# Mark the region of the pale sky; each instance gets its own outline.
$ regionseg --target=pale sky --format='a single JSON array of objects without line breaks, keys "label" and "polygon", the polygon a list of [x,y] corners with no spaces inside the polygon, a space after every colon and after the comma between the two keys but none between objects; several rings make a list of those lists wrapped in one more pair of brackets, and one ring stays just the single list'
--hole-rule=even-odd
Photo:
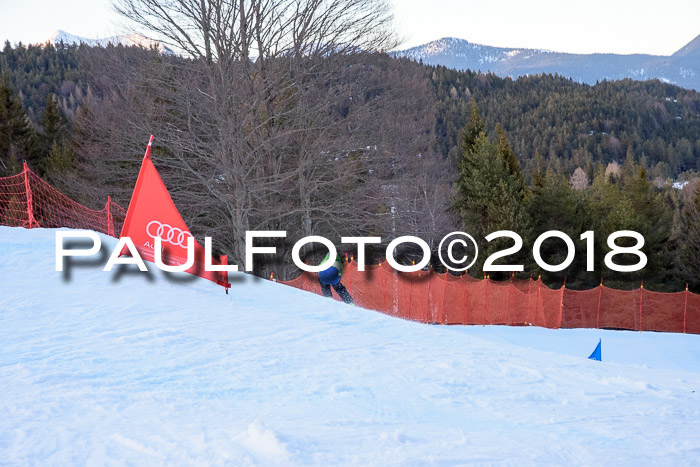
[{"label": "pale sky", "polygon": [[[608,52],[619,53],[647,53],[661,55],[670,55],[700,34],[700,0],[555,0],[389,0],[394,6],[397,31],[405,41],[401,48],[406,48],[443,37],[452,36],[487,45],[508,47],[537,48],[576,53]],[[88,38],[103,38],[123,32],[119,24],[120,19],[110,8],[111,0],[0,0],[0,41],[35,43],[46,39],[57,29]]]}]

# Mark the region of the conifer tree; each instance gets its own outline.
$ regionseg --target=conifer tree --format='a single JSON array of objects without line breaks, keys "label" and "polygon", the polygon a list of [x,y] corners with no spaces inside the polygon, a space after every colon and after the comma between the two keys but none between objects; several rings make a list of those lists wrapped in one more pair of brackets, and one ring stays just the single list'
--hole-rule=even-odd
[{"label": "conifer tree", "polygon": [[16,173],[20,170],[23,159],[35,163],[38,152],[36,145],[36,136],[20,103],[14,96],[7,77],[4,73],[0,81],[0,174],[7,175]]},{"label": "conifer tree", "polygon": [[[551,170],[541,176],[538,183],[533,190],[527,204],[532,230],[530,238],[526,240],[528,245],[534,245],[536,239],[542,234],[550,230],[557,230],[563,232],[576,242],[582,232],[595,229],[595,220],[591,214],[586,192],[575,190],[563,175],[557,175]],[[549,285],[557,287],[562,284],[566,275],[568,287],[582,287],[587,288],[595,285],[599,279],[597,275],[586,271],[585,255],[579,254],[574,257],[574,262],[566,270],[557,273],[547,272],[541,268],[532,260],[531,271],[541,276],[544,281]],[[566,259],[568,252],[564,243],[559,240],[551,239],[541,244],[540,255],[545,262],[552,265],[561,263]]]},{"label": "conifer tree", "polygon": [[[473,103],[470,117],[462,133],[461,156],[457,161],[458,175],[456,180],[457,198],[454,206],[460,217],[465,231],[473,235],[480,244],[480,251],[475,270],[480,271],[486,258],[492,253],[510,245],[511,241],[503,238],[493,242],[485,242],[484,237],[493,232],[504,230],[514,231],[526,239],[529,231],[528,221],[523,202],[525,187],[519,167],[510,167],[506,152],[509,148],[502,147],[503,142],[490,142],[478,109]],[[517,255],[509,258],[514,261]]]},{"label": "conifer tree", "polygon": [[524,179],[523,172],[518,159],[508,142],[506,134],[501,124],[499,122],[496,127],[498,148],[503,157],[506,168],[510,174],[514,177],[517,184],[521,187],[522,197],[523,200],[527,199],[529,191]]},{"label": "conifer tree", "polygon": [[49,153],[54,143],[62,141],[65,131],[66,122],[59,110],[55,96],[51,94],[47,96],[45,108],[41,120],[41,125],[43,129],[42,140],[42,148],[45,153]]},{"label": "conifer tree", "polygon": [[50,150],[43,162],[42,169],[49,179],[56,185],[61,185],[60,175],[74,167],[74,151],[68,142],[64,141],[58,142],[54,141]]},{"label": "conifer tree", "polygon": [[691,199],[688,200],[681,213],[680,219],[680,223],[675,240],[678,246],[676,251],[674,264],[678,276],[683,282],[687,283],[693,292],[700,293],[700,182],[693,194]]},{"label": "conifer tree", "polygon": [[664,258],[666,254],[666,246],[671,234],[672,214],[671,210],[666,208],[663,198],[656,192],[653,186],[647,179],[647,171],[642,167],[635,164],[636,175],[627,180],[622,188],[622,193],[632,210],[634,217],[632,229],[642,234],[645,240],[645,245],[642,250],[647,254],[648,262],[643,270],[633,275],[628,275],[628,279],[632,280],[636,278],[648,278],[659,287],[663,287],[667,281],[663,270]]},{"label": "conifer tree", "polygon": [[72,148],[68,140],[67,131],[67,121],[61,114],[55,96],[50,95],[47,97],[45,109],[42,115],[41,123],[43,130],[41,137],[42,147],[42,153],[39,168],[42,174],[51,178],[68,170],[73,166],[73,161],[74,157]]},{"label": "conifer tree", "polygon": [[533,188],[536,190],[543,187],[546,181],[546,174],[544,164],[544,160],[539,151],[535,151],[535,155],[534,159],[535,163],[535,168],[531,175]]},{"label": "conifer tree", "polygon": [[470,115],[464,128],[461,135],[461,149],[463,153],[466,151],[473,151],[478,137],[483,133],[485,133],[485,124],[481,116],[479,108],[474,100],[471,101]]}]

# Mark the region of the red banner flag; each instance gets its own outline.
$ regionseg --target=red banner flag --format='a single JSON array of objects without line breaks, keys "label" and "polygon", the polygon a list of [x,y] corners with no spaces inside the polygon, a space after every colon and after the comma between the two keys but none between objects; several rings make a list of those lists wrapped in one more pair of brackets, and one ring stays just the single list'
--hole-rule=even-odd
[{"label": "red banner flag", "polygon": [[[160,237],[163,250],[161,254],[162,262],[170,266],[184,265],[187,261],[187,248],[188,238],[192,236],[168,192],[151,159],[150,154],[153,136],[151,136],[128,209],[121,233],[121,237],[129,237],[138,251],[142,259],[154,262],[154,252],[155,238]],[[228,271],[205,271],[205,249],[193,238],[195,255],[194,264],[186,272],[205,278],[229,289]],[[212,259],[210,264],[219,265],[225,264],[226,258],[224,255],[219,263]],[[128,253],[128,249],[124,248],[120,254]]]}]

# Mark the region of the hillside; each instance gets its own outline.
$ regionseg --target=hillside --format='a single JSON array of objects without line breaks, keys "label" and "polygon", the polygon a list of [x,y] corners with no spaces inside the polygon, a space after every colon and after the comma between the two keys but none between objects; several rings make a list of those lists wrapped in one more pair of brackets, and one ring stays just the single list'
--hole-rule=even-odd
[{"label": "hillside", "polygon": [[592,175],[591,167],[597,163],[622,162],[628,155],[646,167],[651,177],[674,178],[683,172],[700,170],[700,93],[655,81],[642,82],[629,79],[599,83],[593,86],[576,83],[562,76],[542,75],[521,77],[515,80],[471,71],[458,71],[439,66],[433,67],[430,75],[437,101],[437,122],[436,127],[438,152],[456,157],[459,152],[459,133],[468,118],[471,100],[475,100],[485,118],[489,131],[493,134],[498,123],[502,125],[526,172],[532,173],[537,152],[557,168],[557,172],[569,175],[578,167],[583,167]]},{"label": "hillside", "polygon": [[[459,132],[466,122],[471,98],[476,98],[492,134],[498,121],[504,126],[510,143],[529,174],[537,151],[546,159],[562,159],[562,172],[570,175],[576,167],[599,162],[623,161],[630,149],[636,160],[643,163],[653,177],[675,178],[684,171],[700,170],[700,93],[657,81],[642,82],[633,80],[607,81],[594,86],[576,83],[564,77],[548,75],[525,76],[515,80],[472,71],[460,71],[441,66],[430,66],[406,65],[386,66],[382,56],[374,59],[376,66],[402,69],[402,75],[424,75],[434,102],[421,107],[430,111],[425,115],[408,115],[425,125],[420,131],[436,133],[435,149],[444,156],[454,157],[458,151],[457,142]],[[6,74],[15,94],[19,97],[28,116],[35,126],[39,127],[48,95],[55,95],[61,111],[72,123],[77,117],[86,100],[99,94],[110,94],[114,89],[99,89],[105,77],[89,70],[105,66],[102,62],[114,60],[108,51],[63,43],[63,47],[10,47],[8,43],[0,54],[0,72]],[[690,61],[699,52],[695,41],[677,53]],[[383,81],[389,89],[398,78],[386,71]],[[134,48],[122,53],[134,60],[145,53]],[[386,115],[389,124],[400,122],[403,114]],[[503,54],[486,54],[484,60],[498,61]],[[409,99],[395,96],[396,101]],[[474,54],[483,54],[475,47]],[[420,134],[417,128],[412,134]]]},{"label": "hillside", "polygon": [[546,50],[495,47],[473,43],[462,39],[447,37],[405,50],[395,52],[395,56],[404,56],[431,65],[440,65],[459,70],[490,71],[502,77],[516,77],[544,73],[557,74],[581,83],[593,84],[605,80],[619,80],[628,78],[641,81],[654,79],[686,88],[700,90],[700,62],[697,57],[700,50],[700,35],[671,56],[660,56],[640,54],[574,54],[557,52]]},{"label": "hillside", "polygon": [[[73,268],[69,279],[54,271],[54,230],[0,227],[0,275],[4,280],[0,300],[0,446],[5,464],[188,464],[367,465],[501,463],[534,464],[691,464],[700,455],[700,340],[697,335],[529,328],[432,326],[403,321],[238,273],[229,296],[207,281],[166,280],[159,274],[103,273],[101,260]],[[585,359],[600,338],[603,343],[603,363]],[[110,252],[117,240],[102,237]]]}]

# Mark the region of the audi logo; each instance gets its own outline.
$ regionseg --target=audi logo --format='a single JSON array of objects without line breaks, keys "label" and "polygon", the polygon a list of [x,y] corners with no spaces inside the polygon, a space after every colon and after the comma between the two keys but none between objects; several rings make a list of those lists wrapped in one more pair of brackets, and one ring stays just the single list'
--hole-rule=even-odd
[{"label": "audi logo", "polygon": [[[163,242],[169,243],[186,249],[186,241],[188,237],[192,237],[192,234],[188,231],[166,224],[153,220],[147,225],[146,229],[147,235],[155,239],[155,238],[160,237]],[[152,226],[157,226],[156,231],[153,232]]]}]

